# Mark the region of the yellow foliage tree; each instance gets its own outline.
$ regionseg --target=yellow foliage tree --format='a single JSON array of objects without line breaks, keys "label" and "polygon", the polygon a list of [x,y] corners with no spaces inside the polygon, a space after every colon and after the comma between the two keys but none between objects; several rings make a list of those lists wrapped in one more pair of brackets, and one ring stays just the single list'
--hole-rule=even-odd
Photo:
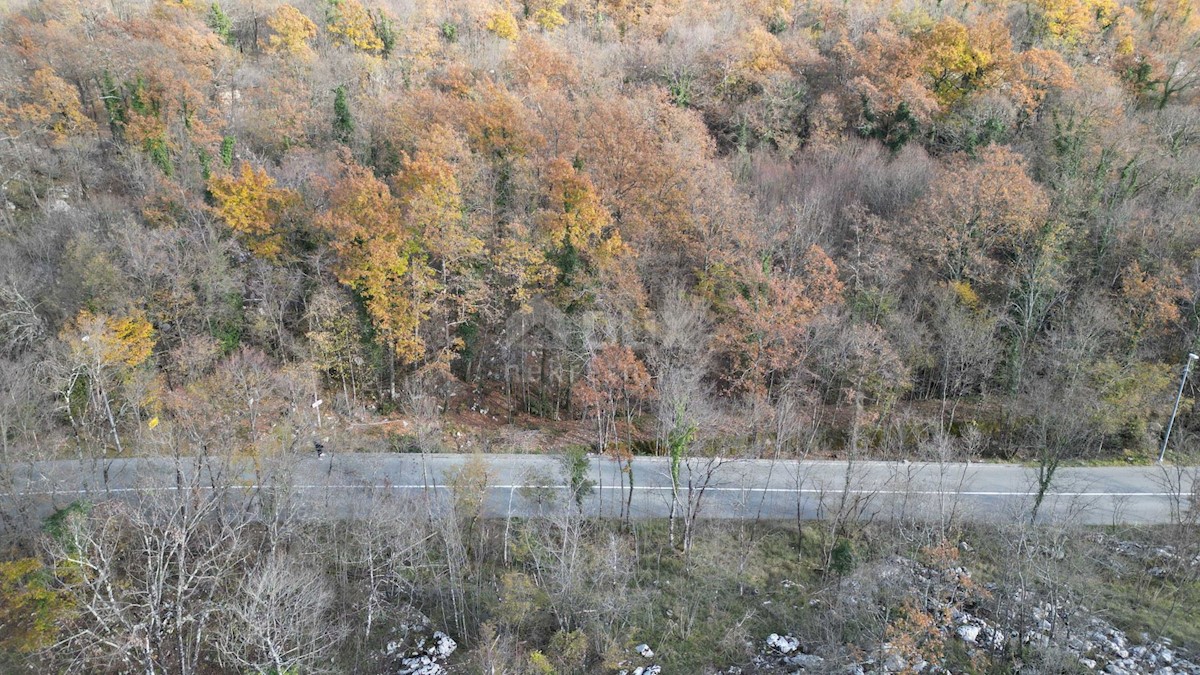
[{"label": "yellow foliage tree", "polygon": [[1110,27],[1119,15],[1118,4],[1113,0],[1036,0],[1035,4],[1041,11],[1041,19],[1045,32],[1066,44],[1076,44],[1104,29]]},{"label": "yellow foliage tree", "polygon": [[264,169],[255,169],[247,162],[240,163],[238,176],[214,176],[209,183],[209,191],[217,202],[217,211],[221,218],[244,242],[251,251],[263,258],[273,260],[278,259],[283,247],[283,236],[277,229],[284,209],[296,199],[296,195],[290,190],[274,188],[274,181]]},{"label": "yellow foliage tree", "polygon": [[[422,234],[425,241],[431,245],[431,253],[438,257],[452,256],[454,250],[462,248],[463,244],[455,240],[463,221],[463,207],[459,185],[452,166],[446,160],[421,149],[412,158],[403,158],[401,172],[397,178],[396,184],[405,213],[405,221]],[[469,247],[477,250],[481,245]]]},{"label": "yellow foliage tree", "polygon": [[1174,394],[1175,371],[1171,364],[1153,363],[1138,360],[1128,361],[1110,357],[1087,365],[1088,374],[1098,394],[1099,404],[1091,412],[1095,425],[1104,432],[1130,444],[1130,449],[1148,450],[1152,446],[1147,443],[1148,422],[1161,412],[1161,402]]},{"label": "yellow foliage tree", "polygon": [[93,313],[85,309],[80,311],[64,332],[64,338],[75,353],[85,361],[106,369],[117,369],[134,368],[145,362],[151,355],[155,344],[154,329],[143,313],[138,311],[119,317]]},{"label": "yellow foliage tree", "polygon": [[[85,308],[65,327],[60,336],[69,349],[72,366],[63,394],[67,400],[69,414],[75,425],[77,414],[89,417],[100,416],[111,434],[118,452],[123,451],[117,424],[120,410],[114,407],[112,392],[125,387],[133,378],[136,368],[146,362],[152,354],[156,341],[154,328],[141,311],[135,311],[122,316],[95,314]],[[134,407],[141,401],[133,400]]]},{"label": "yellow foliage tree", "polygon": [[1011,43],[1007,26],[998,19],[978,21],[969,28],[953,18],[947,17],[935,24],[922,38],[921,42],[925,49],[925,72],[932,81],[931,88],[942,107],[952,105],[973,91],[991,87],[1005,70],[1012,55]]},{"label": "yellow foliage tree", "polygon": [[374,20],[364,6],[357,0],[334,0],[331,5],[327,19],[327,28],[338,43],[369,53],[380,53],[384,47],[383,41],[376,32]]},{"label": "yellow foliage tree", "polygon": [[749,8],[760,20],[769,25],[783,23],[789,23],[794,4],[793,0],[750,0],[746,3]]},{"label": "yellow foliage tree", "polygon": [[519,35],[519,28],[516,19],[511,12],[505,9],[497,9],[490,14],[487,18],[484,25],[486,30],[503,39],[508,40],[516,40]]},{"label": "yellow foliage tree", "polygon": [[305,60],[311,59],[314,55],[308,41],[317,36],[317,26],[307,16],[291,5],[281,5],[268,19],[267,24],[272,32],[267,41],[267,51],[274,53],[282,53],[288,56]]},{"label": "yellow foliage tree", "polygon": [[51,574],[37,558],[23,558],[0,563],[0,648],[21,653],[30,653],[48,646],[58,633],[58,622],[71,610],[71,605],[65,593],[51,587],[47,582]]},{"label": "yellow foliage tree", "polygon": [[535,24],[545,31],[550,31],[565,25],[567,21],[561,11],[567,0],[526,0],[525,6],[526,14]]},{"label": "yellow foliage tree", "polygon": [[547,261],[544,252],[526,241],[525,229],[517,224],[510,224],[507,229],[509,233],[494,247],[492,259],[492,268],[495,278],[491,285],[508,301],[515,303],[521,311],[528,311],[535,291],[549,285],[553,278],[553,269]]}]

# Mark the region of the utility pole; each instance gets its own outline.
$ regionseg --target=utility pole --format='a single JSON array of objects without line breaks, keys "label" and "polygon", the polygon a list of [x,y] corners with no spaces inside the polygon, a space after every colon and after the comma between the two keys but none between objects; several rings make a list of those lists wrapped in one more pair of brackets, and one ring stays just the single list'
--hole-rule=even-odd
[{"label": "utility pole", "polygon": [[1193,363],[1200,357],[1195,353],[1189,353],[1177,395],[1173,410],[1164,438],[1158,461],[1159,465],[1164,461],[1165,455],[1174,423],[1181,401],[1183,391]]}]

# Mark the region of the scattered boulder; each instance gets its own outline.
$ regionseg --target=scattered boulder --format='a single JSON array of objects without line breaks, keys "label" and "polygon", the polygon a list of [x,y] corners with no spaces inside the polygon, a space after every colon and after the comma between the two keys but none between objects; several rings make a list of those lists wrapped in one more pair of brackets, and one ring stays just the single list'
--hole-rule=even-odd
[{"label": "scattered boulder", "polygon": [[651,658],[654,656],[654,652],[647,644],[643,643],[635,646],[635,651],[640,655],[645,658]]},{"label": "scattered boulder", "polygon": [[825,659],[820,656],[806,653],[801,647],[800,640],[792,635],[772,633],[765,640],[761,651],[754,659],[754,668],[751,672],[773,673],[778,672],[796,673],[815,672],[829,672]]},{"label": "scattered boulder", "polygon": [[976,644],[981,630],[981,626],[971,625],[962,625],[957,628],[957,634],[960,639],[970,644]]},{"label": "scattered boulder", "polygon": [[790,635],[781,636],[773,632],[766,640],[767,647],[773,649],[780,654],[787,655],[791,654],[799,649],[800,643],[798,639]]},{"label": "scattered boulder", "polygon": [[400,654],[397,675],[443,675],[447,672],[444,663],[457,648],[457,643],[448,635],[441,631],[435,631],[432,635],[421,637],[411,649],[401,650],[399,644],[394,642],[388,645],[388,655]]}]

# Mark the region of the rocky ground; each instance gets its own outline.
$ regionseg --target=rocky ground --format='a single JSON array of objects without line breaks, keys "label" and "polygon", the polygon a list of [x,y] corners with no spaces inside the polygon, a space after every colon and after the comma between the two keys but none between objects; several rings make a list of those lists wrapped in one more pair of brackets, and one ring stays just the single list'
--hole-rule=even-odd
[{"label": "rocky ground", "polygon": [[400,622],[395,629],[394,639],[389,642],[383,654],[387,672],[397,675],[446,675],[448,672],[446,663],[458,647],[457,642],[444,632],[433,628],[432,623],[428,617],[412,608],[407,608],[407,618]]},{"label": "rocky ground", "polygon": [[[1077,662],[1080,670],[1119,675],[1200,675],[1200,663],[1173,647],[1170,640],[1143,634],[1133,637],[1088,610],[1085,606],[1063,607],[1017,593],[1011,594],[1011,606],[1025,608],[1026,616],[1016,615],[1005,621],[984,616],[980,609],[971,610],[943,598],[962,598],[978,588],[966,567],[957,566],[935,569],[902,557],[895,557],[873,573],[885,577],[899,578],[911,588],[934,588],[933,592],[923,593],[927,616],[940,618],[935,628],[942,641],[957,641],[969,657],[1002,658],[1022,645],[1065,655],[1066,660]],[[751,669],[730,669],[729,673],[816,673],[837,672],[861,675],[906,672],[938,674],[952,672],[888,644],[882,645],[879,658],[848,664],[833,657],[822,657],[789,633],[766,635]],[[1140,544],[1125,542],[1122,547],[1131,555],[1147,555],[1170,562],[1175,553],[1167,548],[1151,549]]]},{"label": "rocky ground", "polygon": [[[850,675],[917,673],[938,675],[961,671],[970,663],[978,670],[990,662],[1015,672],[1102,673],[1109,675],[1200,675],[1200,661],[1165,638],[1128,634],[1085,605],[1043,597],[1033,591],[1015,591],[976,581],[967,565],[960,560],[959,551],[972,551],[965,543],[916,560],[897,555],[863,568],[837,585],[839,600],[853,605],[878,603],[877,589],[887,589],[890,608],[902,597],[904,608],[892,614],[897,617],[916,612],[929,619],[925,635],[915,642],[906,640],[903,631],[887,633],[890,641],[827,653],[831,647],[805,643],[800,631],[770,633],[753,646],[758,653],[749,665],[727,669],[727,675],[758,673],[836,673]],[[428,618],[414,610],[412,620],[403,622],[383,657],[394,675],[444,675],[457,670],[449,663],[458,646],[453,638],[434,628]],[[1200,564],[1200,559],[1181,555],[1171,547],[1108,539],[1094,532],[1087,537],[1150,576],[1177,575]],[[631,648],[619,665],[619,675],[660,675],[664,672],[654,648],[644,643]],[[785,580],[780,585],[794,589],[795,583]],[[859,654],[856,659],[846,657],[848,652]],[[810,604],[823,602],[813,597]]]}]

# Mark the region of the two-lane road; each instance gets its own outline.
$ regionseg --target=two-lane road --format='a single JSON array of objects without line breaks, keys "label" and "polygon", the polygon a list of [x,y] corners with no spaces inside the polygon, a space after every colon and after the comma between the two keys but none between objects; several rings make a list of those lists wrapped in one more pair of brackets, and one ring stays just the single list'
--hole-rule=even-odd
[{"label": "two-lane road", "polygon": [[[678,500],[683,510],[690,499],[700,499],[701,518],[770,519],[821,518],[844,512],[860,518],[937,520],[947,518],[1016,522],[1028,519],[1036,493],[1036,470],[1015,465],[816,461],[725,460],[715,464],[694,458],[681,467]],[[198,467],[196,461],[158,458],[42,462],[4,467],[0,500],[27,513],[43,515],[76,500],[130,499],[169,494],[179,488],[210,490],[232,485],[240,495],[289,496],[298,509],[311,517],[354,517],[372,497],[392,495],[449,500],[451,476],[470,458],[466,455],[428,454],[332,454]],[[1041,508],[1038,520],[1065,520],[1093,524],[1132,523],[1170,523],[1190,507],[1200,470],[1169,467],[1060,468]],[[548,512],[546,495],[564,495],[567,489],[558,460],[550,455],[482,455],[487,475],[486,514],[528,516]],[[633,499],[628,498],[628,479],[610,459],[592,457],[588,477],[596,486],[583,502],[587,513],[617,517],[627,499],[634,518],[665,517],[670,511],[673,490],[667,458],[638,456],[633,463]]]}]

